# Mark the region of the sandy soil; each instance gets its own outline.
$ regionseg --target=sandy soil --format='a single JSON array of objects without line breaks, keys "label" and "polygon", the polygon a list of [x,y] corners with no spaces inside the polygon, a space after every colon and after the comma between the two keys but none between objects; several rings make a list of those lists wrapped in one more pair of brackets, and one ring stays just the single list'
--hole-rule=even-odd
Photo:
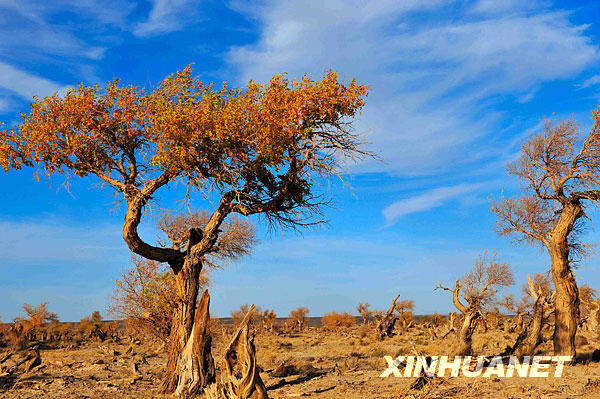
[{"label": "sandy soil", "polygon": [[[417,378],[378,377],[387,366],[382,356],[410,355],[416,352],[428,355],[450,354],[454,343],[452,334],[445,339],[432,339],[423,328],[417,326],[381,342],[374,339],[370,328],[356,327],[333,332],[310,326],[304,332],[291,334],[260,332],[256,338],[257,354],[262,371],[261,375],[271,398],[313,397],[338,399],[381,398],[600,398],[600,363],[587,361],[594,347],[583,340],[578,349],[582,359],[577,364],[566,366],[562,377],[534,378],[472,378],[458,377],[432,378],[420,389],[412,387]],[[27,373],[20,369],[10,376],[0,370],[0,398],[164,398],[158,391],[160,375],[166,361],[166,354],[161,345],[124,339],[119,342],[87,342],[76,348],[40,348],[42,363]],[[474,354],[497,355],[516,335],[498,331],[477,334],[474,341]],[[225,330],[215,333],[214,353],[218,365],[231,332]],[[25,353],[16,353],[2,365],[4,370],[24,357]],[[540,349],[549,353],[551,347],[548,342]],[[0,352],[0,359],[7,353]]]}]

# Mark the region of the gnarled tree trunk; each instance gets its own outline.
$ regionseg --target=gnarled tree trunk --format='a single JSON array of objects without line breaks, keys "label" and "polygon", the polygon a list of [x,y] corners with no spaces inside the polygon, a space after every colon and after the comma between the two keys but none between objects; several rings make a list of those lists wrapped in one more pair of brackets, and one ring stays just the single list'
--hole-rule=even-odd
[{"label": "gnarled tree trunk", "polygon": [[505,354],[510,355],[514,354],[518,356],[533,355],[536,349],[543,341],[542,329],[547,320],[547,315],[551,303],[551,299],[545,296],[541,289],[536,292],[534,285],[528,276],[529,291],[534,301],[532,314],[530,319],[525,326],[520,332],[513,346]]},{"label": "gnarled tree trunk", "polygon": [[256,358],[256,353],[254,343],[254,334],[249,332],[249,328],[248,324],[254,309],[254,305],[252,305],[239,327],[236,334],[228,347],[225,358],[225,372],[223,378],[223,383],[220,390],[222,397],[229,399],[268,399],[267,390],[260,376]]},{"label": "gnarled tree trunk", "polygon": [[478,322],[481,317],[481,313],[476,310],[470,309],[463,313],[464,319],[460,328],[458,336],[458,344],[457,355],[463,356],[471,354],[472,346],[472,337]]},{"label": "gnarled tree trunk", "polygon": [[569,244],[568,239],[576,221],[584,214],[580,204],[576,202],[565,205],[558,222],[552,232],[549,250],[551,258],[552,274],[555,290],[555,327],[553,339],[554,345],[554,356],[576,356],[575,338],[579,316],[579,298],[577,285],[569,261]]},{"label": "gnarled tree trunk", "polygon": [[210,384],[215,382],[215,370],[214,361],[211,352],[211,339],[208,329],[208,324],[210,319],[209,310],[210,299],[208,290],[205,290],[199,304],[195,317],[192,331],[184,348],[179,357],[178,369],[179,375],[175,397],[187,397],[202,393],[203,389]]},{"label": "gnarled tree trunk", "polygon": [[392,337],[395,324],[398,319],[394,314],[395,306],[396,302],[400,295],[398,294],[396,298],[393,301],[388,311],[380,319],[376,321],[376,337],[378,340],[382,340],[386,337]]},{"label": "gnarled tree trunk", "polygon": [[164,376],[162,389],[164,393],[173,393],[176,389],[178,384],[180,367],[180,355],[182,351],[189,339],[194,325],[198,292],[198,286],[200,273],[202,266],[200,261],[196,262],[186,259],[181,269],[175,275],[175,279],[178,296],[178,306],[173,315],[169,340],[169,356]]}]

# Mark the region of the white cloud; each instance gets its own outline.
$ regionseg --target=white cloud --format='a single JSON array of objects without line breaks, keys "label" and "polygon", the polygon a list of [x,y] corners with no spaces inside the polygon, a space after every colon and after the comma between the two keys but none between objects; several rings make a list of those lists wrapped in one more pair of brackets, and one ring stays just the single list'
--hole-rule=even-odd
[{"label": "white cloud", "polygon": [[397,201],[385,208],[382,212],[386,220],[387,227],[393,225],[403,216],[413,213],[425,211],[441,206],[446,202],[466,193],[471,192],[482,186],[479,184],[461,184],[456,186],[442,187],[430,190],[421,194]]},{"label": "white cloud", "polygon": [[426,174],[447,168],[447,164],[460,165],[474,161],[474,155],[485,152],[491,158],[501,150],[496,141],[493,145],[481,139],[494,131],[503,114],[489,104],[500,96],[522,102],[535,100],[535,90],[546,81],[572,78],[598,59],[598,49],[586,34],[586,26],[572,25],[566,12],[522,11],[506,6],[491,15],[469,13],[461,18],[440,19],[439,15],[456,11],[447,2],[393,1],[368,2],[314,1],[301,2],[281,1],[246,12],[257,18],[261,27],[260,40],[252,45],[232,48],[227,56],[230,65],[238,70],[242,83],[251,79],[265,81],[275,73],[288,72],[292,77],[307,73],[319,76],[327,67],[339,71],[343,78],[356,77],[360,82],[371,84],[371,93],[362,117],[357,126],[388,163],[363,166],[363,171],[383,171],[404,175]]},{"label": "white cloud", "polygon": [[0,87],[13,92],[19,96],[28,100],[30,100],[34,95],[45,96],[57,92],[62,92],[69,87],[58,83],[35,75],[16,68],[3,62],[0,62]]},{"label": "white cloud", "polygon": [[134,35],[142,37],[163,34],[184,29],[189,22],[197,19],[196,12],[197,2],[192,0],[153,0],[151,9],[147,20],[136,25],[133,31]]},{"label": "white cloud", "polygon": [[592,86],[599,85],[600,83],[600,75],[595,75],[584,81],[581,85],[582,88],[586,88]]}]

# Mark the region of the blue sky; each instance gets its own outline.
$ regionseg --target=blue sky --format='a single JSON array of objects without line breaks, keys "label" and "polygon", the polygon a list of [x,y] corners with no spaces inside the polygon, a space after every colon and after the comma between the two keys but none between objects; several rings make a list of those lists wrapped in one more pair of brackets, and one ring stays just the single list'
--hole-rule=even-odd
[{"label": "blue sky", "polygon": [[[0,0],[0,119],[10,126],[27,107],[32,95],[45,95],[79,84],[105,83],[118,76],[126,83],[150,87],[169,74],[193,62],[196,73],[205,80],[243,85],[249,80],[267,81],[274,73],[321,75],[328,68],[371,86],[371,94],[356,127],[385,162],[367,162],[351,168],[353,192],[333,184],[330,190],[336,206],[326,212],[329,224],[300,234],[279,231],[269,234],[258,218],[260,241],[251,256],[214,275],[212,312],[224,316],[244,302],[253,302],[284,315],[297,306],[308,306],[314,316],[333,310],[352,311],[360,300],[382,309],[397,293],[416,302],[417,313],[446,312],[452,309],[447,293],[432,290],[438,281],[449,283],[469,269],[481,250],[495,251],[512,265],[518,283],[512,290],[516,291],[529,273],[547,270],[549,256],[538,248],[518,246],[494,233],[494,218],[489,211],[488,197],[517,191],[516,182],[506,176],[504,165],[517,156],[521,141],[537,128],[543,116],[574,117],[589,127],[590,110],[600,104],[600,6],[597,2],[505,1],[280,1],[274,2],[157,0],[145,2],[91,0],[53,1]],[[63,320],[77,320],[95,310],[105,310],[118,273],[129,266],[129,253],[120,235],[123,212],[109,192],[93,187],[95,179],[72,180],[68,191],[59,179],[34,181],[32,169],[0,175],[0,318],[6,322],[19,314],[21,304],[47,302]],[[600,288],[599,257],[590,256],[577,271],[578,280]],[[161,206],[172,209],[182,190],[161,194]],[[142,230],[150,241],[155,234],[149,218]],[[590,229],[585,239],[597,243],[597,233]],[[211,207],[198,199],[192,206]]]}]

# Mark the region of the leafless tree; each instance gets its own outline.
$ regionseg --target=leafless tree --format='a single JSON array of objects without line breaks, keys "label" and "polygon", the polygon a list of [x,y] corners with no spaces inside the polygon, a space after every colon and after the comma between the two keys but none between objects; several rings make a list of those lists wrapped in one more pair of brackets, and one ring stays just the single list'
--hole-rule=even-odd
[{"label": "leafless tree", "polygon": [[372,318],[373,314],[372,310],[370,310],[370,305],[367,301],[366,303],[359,303],[356,308],[356,309],[360,316],[361,316],[363,325],[367,325],[371,318]]},{"label": "leafless tree", "polygon": [[[483,313],[485,309],[492,301],[499,287],[505,287],[511,285],[513,281],[512,273],[508,264],[497,262],[494,255],[493,259],[489,260],[487,254],[483,253],[476,260],[473,269],[466,274],[461,278],[457,279],[453,288],[449,288],[440,284],[435,288],[451,292],[453,296],[453,303],[463,316],[463,321],[458,333],[458,349],[457,351],[459,355],[467,355],[471,353],[472,336],[478,322],[483,322]],[[467,303],[464,305],[461,298]]]},{"label": "leafless tree", "polygon": [[555,289],[555,308],[554,355],[576,356],[575,338],[579,316],[579,302],[577,285],[572,270],[574,262],[584,254],[587,246],[579,240],[578,234],[582,230],[586,218],[585,203],[599,204],[600,195],[600,107],[593,114],[594,124],[587,136],[583,135],[575,122],[571,119],[556,123],[546,119],[542,132],[533,134],[523,145],[520,158],[508,165],[508,173],[516,176],[524,184],[522,197],[515,199],[502,198],[490,207],[498,219],[498,232],[502,235],[509,235],[522,242],[541,244],[550,254],[552,276]]}]

